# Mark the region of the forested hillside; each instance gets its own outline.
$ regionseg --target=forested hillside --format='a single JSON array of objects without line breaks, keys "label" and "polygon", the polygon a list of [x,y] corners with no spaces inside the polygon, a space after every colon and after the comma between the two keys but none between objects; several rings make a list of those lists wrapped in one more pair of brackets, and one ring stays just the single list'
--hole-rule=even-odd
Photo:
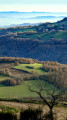
[{"label": "forested hillside", "polygon": [[45,23],[41,24],[38,26],[27,26],[13,27],[4,29],[0,29],[0,56],[2,57],[6,56],[11,57],[23,57],[37,59],[43,61],[56,61],[62,63],[67,64],[67,18],[64,18],[64,19],[55,23]]}]

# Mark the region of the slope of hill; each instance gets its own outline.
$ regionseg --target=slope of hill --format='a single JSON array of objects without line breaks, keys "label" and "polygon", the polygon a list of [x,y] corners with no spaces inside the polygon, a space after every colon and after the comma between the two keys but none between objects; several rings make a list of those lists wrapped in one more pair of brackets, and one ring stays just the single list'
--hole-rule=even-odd
[{"label": "slope of hill", "polygon": [[57,61],[61,63],[67,64],[67,18],[64,18],[64,19],[55,23],[44,23],[37,26],[30,26],[32,25],[26,26],[15,27],[4,29],[0,29],[0,55],[1,57],[5,56],[18,57],[23,57],[37,59],[43,61]]},{"label": "slope of hill", "polygon": [[[31,85],[33,89],[40,90],[38,89],[42,86],[40,85],[45,85],[46,83],[46,88],[51,90],[52,88],[53,87],[57,89],[57,92],[61,87],[60,91],[63,88],[65,91],[67,88],[67,65],[63,64],[60,64],[56,62],[40,62],[36,60],[23,58],[17,58],[5,57],[1,57],[0,60],[0,98],[19,98],[24,97],[22,98],[27,97],[25,98],[30,97],[36,97],[38,96],[34,93],[33,95],[29,90],[28,85]],[[46,96],[46,92],[44,90],[44,92]]]}]

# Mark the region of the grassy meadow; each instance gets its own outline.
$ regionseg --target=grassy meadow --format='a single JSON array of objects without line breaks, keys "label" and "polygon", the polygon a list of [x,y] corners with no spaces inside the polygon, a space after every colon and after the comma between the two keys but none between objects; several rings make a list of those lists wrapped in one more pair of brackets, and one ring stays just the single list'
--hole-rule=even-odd
[{"label": "grassy meadow", "polygon": [[[19,98],[32,97],[38,97],[37,94],[30,92],[29,89],[28,85],[29,85],[33,88],[32,89],[36,90],[40,90],[39,89],[41,85],[41,84],[45,85],[45,82],[47,85],[45,86],[49,89],[53,86],[50,84],[43,81],[42,82],[37,80],[28,80],[30,81],[25,81],[21,84],[23,85],[12,86],[8,86],[0,85],[0,97],[3,98],[15,98],[15,97]],[[45,94],[46,94],[45,90],[44,93]]]},{"label": "grassy meadow", "polygon": [[[31,85],[32,89],[35,90],[39,91],[40,86],[43,85],[41,86],[45,85],[46,82],[46,88],[50,90],[50,93],[53,86],[55,90],[56,87],[52,84],[50,82],[50,81],[45,82],[47,81],[40,79],[42,80],[38,80],[38,79],[37,77],[42,75],[46,76],[44,75],[49,75],[49,72],[47,72],[42,68],[43,66],[43,64],[38,62],[39,63],[33,62],[35,63],[29,63],[31,64],[27,63],[23,64],[25,63],[20,64],[20,63],[16,65],[17,64],[8,63],[7,66],[8,66],[7,73],[10,73],[10,75],[1,75],[0,73],[0,81],[4,81],[7,80],[11,79],[15,79],[16,80],[17,78],[22,79],[22,80],[21,84],[14,84],[13,86],[9,85],[3,84],[3,82],[2,83],[1,85],[0,83],[0,97],[3,98],[16,98],[14,97],[18,98],[22,98],[33,97],[38,97],[37,94],[30,92],[29,89],[28,85]],[[5,69],[6,65],[5,67],[5,63],[3,66],[2,64],[0,69]],[[43,94],[46,95],[46,93],[44,90]],[[59,91],[59,89],[56,90]]]},{"label": "grassy meadow", "polygon": [[18,29],[17,31],[17,29],[13,31],[14,33],[23,32],[31,31],[35,31],[37,29],[33,28],[22,28]]},{"label": "grassy meadow", "polygon": [[[25,80],[27,81],[23,81],[21,85],[11,86],[6,86],[1,84],[0,87],[0,97],[3,98],[12,98],[17,97],[18,98],[23,97],[21,98],[30,97],[38,97],[37,94],[33,93],[33,95],[29,90],[29,89],[28,85],[32,85],[30,86],[35,90],[39,90],[39,89],[42,83],[42,85],[45,85],[45,82],[46,84],[46,87],[49,89],[53,86],[47,82],[47,83],[44,81],[40,80]],[[47,73],[43,70],[42,70],[41,66],[42,68],[42,64],[36,63],[32,63],[34,64],[20,64],[12,68],[15,70],[18,70],[16,69],[23,71],[25,71],[24,74],[25,77],[26,73],[27,72],[31,74],[35,74],[36,73],[38,75],[43,75]],[[6,76],[2,75],[0,75],[0,81],[1,81],[11,78],[11,77]],[[44,93],[45,94],[46,94],[45,90]],[[22,73],[24,72],[21,73],[23,77],[23,75]]]},{"label": "grassy meadow", "polygon": [[31,73],[33,72],[34,73],[38,73],[36,74],[41,75],[45,74],[45,72],[42,68],[41,70],[42,64],[35,63],[33,64],[21,64],[17,66],[13,67],[16,69],[24,70]]},{"label": "grassy meadow", "polygon": [[9,78],[9,77],[2,75],[0,75],[0,81],[4,80],[8,78]]}]

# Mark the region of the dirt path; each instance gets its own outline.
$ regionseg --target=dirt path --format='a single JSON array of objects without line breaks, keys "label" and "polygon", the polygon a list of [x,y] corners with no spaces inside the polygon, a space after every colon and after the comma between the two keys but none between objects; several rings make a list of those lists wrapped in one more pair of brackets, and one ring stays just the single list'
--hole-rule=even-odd
[{"label": "dirt path", "polygon": [[[42,107],[42,105],[29,103],[22,103],[12,102],[0,101],[0,105],[3,105],[15,107],[21,109],[23,108],[26,109],[29,107],[34,107],[35,108]],[[56,113],[57,119],[58,120],[66,120],[67,116],[67,108],[63,107],[55,107],[54,109],[54,113]],[[43,108],[44,113],[48,113],[49,110],[47,106],[45,105]]]}]

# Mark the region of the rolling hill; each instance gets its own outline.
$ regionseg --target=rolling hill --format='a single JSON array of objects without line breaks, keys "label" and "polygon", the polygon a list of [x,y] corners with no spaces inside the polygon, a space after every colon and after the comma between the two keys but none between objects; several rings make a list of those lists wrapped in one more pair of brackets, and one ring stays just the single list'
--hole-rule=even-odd
[{"label": "rolling hill", "polygon": [[[35,93],[33,95],[29,90],[28,84],[29,85],[31,85],[33,89],[38,90],[41,86],[42,85],[46,85],[46,88],[51,90],[49,91],[51,91],[52,87],[58,91],[62,89],[62,87],[65,91],[67,88],[67,65],[63,64],[60,64],[56,62],[40,62],[36,60],[25,58],[2,57],[0,57],[0,98],[20,98],[35,97],[33,98],[38,97]],[[46,93],[44,90],[44,94],[46,95]],[[55,75],[52,74],[56,73],[55,74]],[[55,77],[54,78],[54,79],[51,78]],[[59,69],[60,67],[60,71]],[[59,78],[58,76],[59,74]]]},{"label": "rolling hill", "polygon": [[26,26],[12,27],[10,28],[0,29],[0,56],[3,57],[5,56],[10,57],[21,57],[37,59],[41,61],[55,61],[65,64],[67,64],[67,18],[64,18],[63,20],[53,23],[43,23],[37,26],[30,26],[32,25]]}]

